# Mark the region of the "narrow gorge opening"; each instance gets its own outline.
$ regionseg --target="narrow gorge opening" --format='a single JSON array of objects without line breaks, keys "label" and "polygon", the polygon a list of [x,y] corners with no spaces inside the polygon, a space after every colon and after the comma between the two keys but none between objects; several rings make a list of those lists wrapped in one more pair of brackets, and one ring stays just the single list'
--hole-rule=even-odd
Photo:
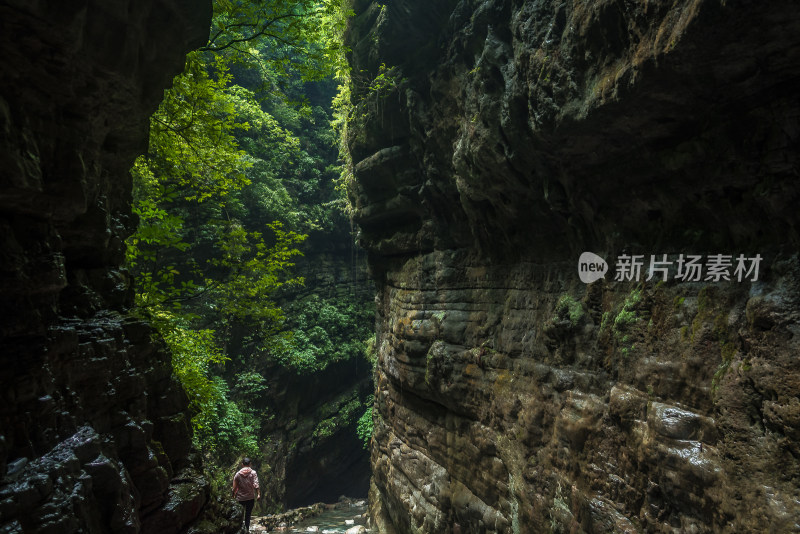
[{"label": "narrow gorge opening", "polygon": [[343,120],[341,93],[347,70],[342,41],[349,12],[347,1],[171,2],[1,3],[4,79],[2,83],[4,256],[2,288],[8,319],[3,331],[5,397],[0,432],[3,477],[0,527],[4,532],[239,531],[242,510],[230,496],[232,480],[245,456],[262,479],[254,513],[261,516],[319,502],[336,504],[342,495],[364,501],[368,491],[374,340],[374,285],[367,280],[364,256],[356,254],[335,124]]},{"label": "narrow gorge opening", "polygon": [[134,298],[132,313],[154,327],[171,352],[173,370],[189,397],[194,445],[201,453],[213,495],[226,495],[241,459],[248,458],[261,479],[260,498],[255,499],[254,514],[261,516],[319,502],[334,503],[342,496],[366,499],[370,471],[366,447],[371,419],[374,324],[373,288],[366,276],[365,262],[357,263],[338,140],[346,104],[341,97],[347,81],[343,42],[349,11],[345,2],[215,2],[208,43],[188,55],[184,71],[176,77],[150,121],[149,148],[133,164],[133,211],[139,218],[138,228],[127,240],[126,268],[132,274]]}]

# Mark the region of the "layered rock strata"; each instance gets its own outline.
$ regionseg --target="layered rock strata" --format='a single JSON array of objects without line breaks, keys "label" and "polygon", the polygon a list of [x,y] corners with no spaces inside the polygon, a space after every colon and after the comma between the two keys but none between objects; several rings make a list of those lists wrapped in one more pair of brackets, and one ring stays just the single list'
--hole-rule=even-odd
[{"label": "layered rock strata", "polygon": [[[370,478],[369,453],[357,435],[357,420],[364,412],[367,399],[373,392],[371,362],[365,357],[355,356],[350,359],[331,363],[321,370],[301,371],[271,359],[262,359],[255,364],[267,379],[267,390],[258,406],[262,419],[262,468],[269,471],[264,477],[266,510],[296,508],[320,502],[334,502],[342,495],[366,497]],[[294,271],[305,280],[302,288],[293,288],[281,295],[279,302],[286,307],[288,317],[297,316],[291,305],[306,302],[316,306],[334,303],[345,309],[348,303],[367,308],[372,305],[374,286],[367,276],[364,255],[356,246],[345,218],[340,217],[334,231],[312,233],[303,246],[303,256],[299,258]],[[338,334],[361,342],[372,325],[367,312],[367,323],[355,331],[337,332],[342,326],[331,323],[321,326],[333,340]],[[342,350],[335,342],[331,342],[332,350]]]},{"label": "layered rock strata", "polygon": [[199,459],[192,455],[186,396],[171,374],[170,359],[148,326],[125,315],[131,300],[129,281],[120,269],[124,254],[124,240],[132,229],[130,167],[135,157],[146,150],[149,118],[175,74],[182,70],[185,53],[206,42],[212,2],[180,0],[35,2],[8,0],[0,2],[0,263],[0,370],[0,532],[182,532],[194,523],[194,532],[230,530],[238,525],[235,517],[220,517],[216,525],[197,523],[203,509],[209,509],[208,484],[200,474]]},{"label": "layered rock strata", "polygon": [[[800,10],[794,2],[684,0],[676,2],[472,0],[433,2],[403,0],[387,3],[360,1],[349,33],[355,106],[349,140],[355,175],[352,197],[361,234],[378,287],[378,360],[371,502],[372,515],[383,531],[404,533],[609,532],[788,532],[800,529],[800,368],[797,364],[800,296],[798,151],[800,106],[794,86],[800,74]],[[607,277],[588,285],[579,280],[578,257],[589,250],[610,261]],[[678,255],[700,255],[704,270],[699,281],[677,280]],[[622,255],[642,255],[644,264],[639,279],[613,280]],[[758,278],[735,275],[737,255],[762,258]],[[730,280],[713,281],[713,256],[731,255]],[[672,265],[647,281],[651,255]]]}]

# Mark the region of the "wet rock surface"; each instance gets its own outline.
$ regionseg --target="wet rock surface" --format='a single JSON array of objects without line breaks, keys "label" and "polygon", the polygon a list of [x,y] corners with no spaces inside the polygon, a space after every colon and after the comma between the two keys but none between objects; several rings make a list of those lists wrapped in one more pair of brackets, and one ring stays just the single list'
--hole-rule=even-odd
[{"label": "wet rock surface", "polygon": [[[171,375],[170,358],[145,324],[125,315],[131,298],[127,276],[121,269],[125,239],[135,223],[130,212],[131,183],[128,171],[135,157],[146,149],[149,117],[174,75],[182,69],[185,52],[206,42],[211,10],[210,1],[21,2],[0,1],[0,183],[0,405],[0,530],[4,532],[180,532],[195,524],[195,531],[226,532],[239,525],[223,504],[208,502],[208,483],[201,475],[199,459],[192,453],[186,396]],[[216,517],[213,529],[199,520],[204,509]]]},{"label": "wet rock surface", "polygon": [[313,505],[294,509],[283,513],[253,518],[255,526],[251,524],[251,532],[283,532],[292,533],[305,532],[365,534],[369,531],[362,525],[366,520],[367,501],[363,499],[355,500],[341,495],[337,503],[317,503]]},{"label": "wet rock surface", "polygon": [[283,513],[253,518],[254,522],[267,531],[279,529],[287,530],[295,524],[308,518],[312,518],[321,514],[325,509],[325,503],[317,503],[310,506],[293,509]]},{"label": "wet rock surface", "polygon": [[[798,313],[800,285],[796,202],[800,105],[792,87],[800,72],[800,10],[788,0],[765,4],[744,1],[626,2],[472,1],[402,2],[358,2],[350,34],[357,106],[348,144],[354,160],[356,217],[378,287],[378,368],[370,502],[373,517],[384,532],[788,532],[800,529]],[[762,255],[758,281],[676,282],[674,264],[668,281],[645,280],[651,254]],[[622,253],[644,255],[641,282],[614,282],[614,265],[607,278],[586,286],[578,280],[577,258],[590,250],[612,262]]]}]

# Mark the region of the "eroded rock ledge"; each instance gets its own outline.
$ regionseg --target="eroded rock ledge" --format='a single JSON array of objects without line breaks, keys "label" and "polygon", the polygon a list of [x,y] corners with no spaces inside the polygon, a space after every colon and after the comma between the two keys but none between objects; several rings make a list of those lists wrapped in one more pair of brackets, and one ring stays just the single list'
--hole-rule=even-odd
[{"label": "eroded rock ledge", "polygon": [[[119,268],[124,254],[123,242],[132,229],[130,167],[135,157],[146,149],[149,117],[174,75],[182,69],[185,53],[206,42],[211,13],[211,1],[165,0],[139,1],[5,1],[0,2],[0,291],[0,369],[0,532],[180,532],[197,521],[208,500],[208,487],[191,452],[186,397],[171,374],[169,356],[152,339],[149,327],[125,315],[130,302],[129,283]],[[208,531],[221,532],[239,525],[224,517]]]},{"label": "eroded rock ledge", "polygon": [[[800,294],[798,152],[800,106],[794,88],[800,73],[800,12],[795,3],[704,0],[665,2],[476,0],[371,2],[359,1],[350,32],[356,110],[349,140],[357,180],[352,193],[361,234],[378,287],[379,358],[371,498],[372,515],[385,531],[437,533],[546,532],[710,532],[793,531],[800,523],[800,368],[797,364]],[[613,275],[588,286],[578,280],[577,258],[588,249],[612,261],[620,254],[762,254],[759,281],[678,283],[668,282],[612,282]]]}]

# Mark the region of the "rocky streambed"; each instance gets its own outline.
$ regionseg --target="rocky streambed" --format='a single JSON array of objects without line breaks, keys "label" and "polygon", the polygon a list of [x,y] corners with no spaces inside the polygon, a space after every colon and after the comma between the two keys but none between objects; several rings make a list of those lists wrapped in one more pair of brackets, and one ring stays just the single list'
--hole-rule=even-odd
[{"label": "rocky streambed", "polygon": [[342,497],[336,504],[317,503],[313,505],[294,509],[284,513],[252,518],[250,531],[259,533],[276,532],[296,533],[315,532],[329,534],[337,533],[356,534],[364,534],[370,532],[365,526],[367,518],[367,502],[363,499],[353,499]]}]

